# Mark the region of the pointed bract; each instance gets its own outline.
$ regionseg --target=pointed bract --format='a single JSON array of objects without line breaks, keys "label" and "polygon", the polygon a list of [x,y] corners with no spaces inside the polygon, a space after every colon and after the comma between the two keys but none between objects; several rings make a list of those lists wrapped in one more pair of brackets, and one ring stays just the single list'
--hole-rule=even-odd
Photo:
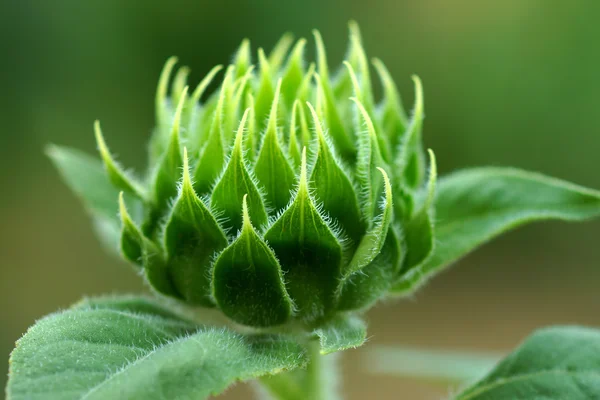
[{"label": "pointed bract", "polygon": [[187,86],[187,80],[190,73],[190,68],[186,66],[181,66],[178,70],[173,80],[171,91],[171,99],[174,104],[179,104],[180,100],[183,95],[184,90]]},{"label": "pointed bract", "polygon": [[372,62],[379,76],[383,88],[384,98],[379,106],[380,110],[380,125],[383,129],[383,133],[387,135],[392,155],[397,151],[405,132],[407,124],[407,118],[404,109],[402,105],[401,98],[394,82],[389,72],[381,60],[375,58]]},{"label": "pointed bract", "polygon": [[260,184],[265,190],[265,196],[267,203],[277,211],[281,210],[288,204],[294,185],[296,177],[281,147],[278,133],[277,132],[277,119],[281,86],[281,80],[279,80],[274,97],[267,127],[257,159],[254,170],[254,172]]},{"label": "pointed bract", "polygon": [[260,75],[260,79],[256,93],[255,100],[255,111],[257,123],[259,131],[262,131],[266,125],[266,121],[268,116],[269,110],[273,101],[274,96],[273,79],[272,71],[269,62],[264,53],[263,49],[259,49],[258,52]]},{"label": "pointed bract", "polygon": [[327,127],[338,149],[340,154],[346,161],[353,162],[356,156],[356,149],[349,135],[340,118],[336,105],[334,95],[329,83],[329,73],[324,45],[320,34],[317,30],[313,31],[317,48],[317,69],[320,76],[325,98],[324,111],[325,113],[324,118],[327,123]]},{"label": "pointed bract", "polygon": [[268,60],[269,64],[273,70],[279,70],[282,64],[285,59],[289,49],[293,42],[294,36],[290,33],[285,33],[277,42],[269,55]]},{"label": "pointed bract", "polygon": [[379,300],[385,296],[395,282],[402,259],[403,252],[400,240],[400,233],[393,227],[390,228],[385,236],[385,241],[379,252],[373,260],[359,271],[351,275],[340,284],[337,306],[337,310],[342,311],[349,311],[364,310],[374,305]]},{"label": "pointed bract", "polygon": [[436,160],[433,151],[429,150],[430,162],[429,180],[427,187],[427,194],[424,203],[416,214],[406,225],[404,230],[407,249],[407,254],[402,267],[402,274],[426,261],[428,257],[432,254],[435,242],[434,229],[434,203],[437,174]]},{"label": "pointed bract", "polygon": [[233,67],[229,67],[222,85],[217,104],[210,126],[210,129],[207,141],[202,150],[194,172],[194,188],[197,193],[201,195],[208,193],[215,180],[220,174],[225,163],[225,147],[223,129],[223,123],[226,104],[225,105],[228,90],[233,78]]},{"label": "pointed bract", "polygon": [[167,107],[167,93],[169,80],[175,65],[178,61],[177,57],[170,57],[165,64],[160,76],[156,94],[155,103],[156,124],[159,129],[162,129],[168,127],[170,116],[169,110]]},{"label": "pointed bract", "polygon": [[360,117],[366,129],[363,129],[358,140],[359,146],[358,156],[356,168],[356,174],[359,182],[361,199],[363,210],[363,214],[367,221],[372,222],[373,216],[376,209],[377,198],[384,185],[384,179],[379,169],[387,170],[388,168],[384,161],[380,151],[375,128],[364,106],[357,99],[352,98],[358,109]]},{"label": "pointed bract", "polygon": [[211,69],[196,87],[190,97],[187,104],[184,108],[182,116],[182,125],[187,127],[188,145],[193,155],[199,149],[200,145],[199,130],[197,125],[199,124],[198,116],[196,113],[200,100],[206,89],[220,70],[224,67],[221,65],[217,65]]},{"label": "pointed bract", "polygon": [[415,87],[415,103],[411,120],[400,146],[395,163],[395,167],[399,172],[398,177],[408,188],[415,189],[419,187],[423,182],[425,174],[425,162],[422,141],[422,128],[424,116],[423,95],[423,91],[421,81],[417,76],[413,76]]},{"label": "pointed bract", "polygon": [[164,207],[177,193],[177,184],[178,180],[181,175],[181,168],[183,164],[181,153],[181,141],[180,137],[181,117],[187,94],[187,86],[183,91],[182,95],[174,116],[168,148],[160,160],[153,179],[154,190],[154,200],[158,207]]},{"label": "pointed bract", "polygon": [[335,154],[329,141],[326,137],[316,112],[310,103],[307,103],[312,115],[317,141],[316,160],[311,174],[314,190],[314,195],[317,200],[328,213],[339,225],[353,242],[356,246],[364,233],[364,222],[361,217],[357,196],[351,181],[341,166]]},{"label": "pointed bract", "polygon": [[103,161],[106,172],[113,185],[122,190],[135,195],[140,199],[144,199],[145,195],[140,185],[122,169],[112,156],[104,140],[101,130],[99,121],[95,121],[94,126],[94,131],[99,152]]},{"label": "pointed bract", "polygon": [[288,143],[288,155],[292,161],[295,168],[299,168],[301,164],[301,158],[300,147],[298,143],[298,115],[299,111],[298,110],[301,106],[300,102],[296,100],[293,105],[292,110],[290,121],[290,125]]},{"label": "pointed bract", "polygon": [[153,288],[162,294],[175,297],[180,298],[180,294],[173,285],[164,259],[159,248],[147,238],[142,233],[133,221],[127,211],[124,199],[123,192],[119,193],[119,213],[122,225],[120,244],[121,251],[125,258],[133,263],[143,267],[146,278]]},{"label": "pointed bract", "polygon": [[249,92],[246,97],[246,103],[249,110],[247,126],[246,132],[243,143],[244,148],[247,152],[246,154],[247,160],[251,163],[255,161],[258,144],[258,130],[256,122],[255,105],[254,98]]},{"label": "pointed bract", "polygon": [[[350,63],[344,62],[352,81],[355,97],[362,106],[365,112],[361,111],[362,115],[366,113],[369,116],[370,122],[366,122],[368,126],[373,125],[373,128],[381,155],[387,163],[391,158],[390,154],[389,145],[387,139],[380,134],[381,129],[379,126],[375,127],[377,120],[374,119],[375,115],[373,109],[369,110],[365,105],[365,101],[367,101],[367,97],[364,90],[360,85],[352,67]],[[356,130],[360,132],[360,125]]]},{"label": "pointed bract", "polygon": [[241,213],[243,197],[247,196],[249,205],[249,213],[252,219],[258,227],[264,226],[267,221],[267,213],[263,204],[263,200],[253,177],[250,173],[244,160],[243,138],[245,125],[251,109],[247,109],[244,114],[240,123],[232,152],[224,172],[215,186],[212,193],[211,200],[212,207],[216,210],[223,219],[223,225],[229,228],[232,233],[234,233],[241,229],[243,221]]},{"label": "pointed bract", "polygon": [[178,196],[169,215],[165,226],[164,237],[164,244],[167,254],[168,269],[173,284],[184,299],[188,302],[205,306],[214,306],[211,297],[211,272],[213,255],[227,246],[227,238],[211,212],[197,195],[193,188],[190,176],[187,153],[184,148],[184,157],[183,174]]},{"label": "pointed bract", "polygon": [[250,326],[265,327],[283,324],[292,316],[292,302],[286,290],[281,268],[273,252],[259,235],[252,225],[247,203],[247,195],[243,196],[243,226],[239,235],[232,244],[221,253],[215,262],[213,277],[213,293],[218,306],[226,315],[236,322]]},{"label": "pointed bract", "polygon": [[313,323],[325,317],[334,310],[334,294],[340,272],[342,257],[342,245],[324,218],[317,209],[309,192],[307,171],[306,152],[304,147],[302,154],[302,162],[298,188],[293,201],[266,232],[264,237],[278,257],[286,278],[288,292],[296,305],[298,316],[308,323]]},{"label": "pointed bract", "polygon": [[234,62],[236,74],[236,79],[246,74],[252,63],[251,49],[250,44],[250,40],[246,38],[242,42],[239,47],[234,58]]},{"label": "pointed bract", "polygon": [[282,76],[282,96],[287,108],[290,108],[297,97],[296,95],[301,85],[304,78],[304,50],[306,43],[306,39],[300,39],[292,51],[290,55]]},{"label": "pointed bract", "polygon": [[393,201],[391,184],[385,170],[378,168],[379,173],[382,175],[384,182],[384,196],[380,206],[381,212],[377,217],[371,229],[364,236],[358,246],[351,261],[344,271],[344,280],[352,274],[360,270],[373,261],[373,260],[380,252],[384,242],[393,217]]}]

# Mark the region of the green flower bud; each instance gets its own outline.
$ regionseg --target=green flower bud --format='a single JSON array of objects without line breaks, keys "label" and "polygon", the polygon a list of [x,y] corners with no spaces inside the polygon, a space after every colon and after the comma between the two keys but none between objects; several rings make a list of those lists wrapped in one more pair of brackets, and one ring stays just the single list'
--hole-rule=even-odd
[{"label": "green flower bud", "polygon": [[149,145],[149,165],[145,180],[132,177],[115,161],[106,144],[98,123],[95,127],[96,138],[108,179],[121,194],[118,200],[121,220],[120,247],[123,258],[139,266],[153,290],[192,305],[217,308],[234,321],[247,326],[266,327],[292,323],[312,329],[342,312],[365,310],[387,294],[404,272],[424,262],[431,253],[433,242],[432,213],[436,179],[434,155],[430,153],[430,170],[428,183],[421,134],[423,119],[423,96],[420,80],[415,77],[416,99],[412,118],[407,118],[396,88],[384,64],[376,58],[372,63],[383,88],[381,100],[374,99],[370,68],[356,24],[351,24],[348,57],[335,75],[330,73],[321,35],[315,31],[317,62],[306,66],[304,58],[306,40],[300,39],[294,46],[290,36],[284,36],[269,56],[259,48],[257,65],[252,65],[250,42],[244,39],[231,65],[225,69],[219,90],[206,97],[205,90],[221,71],[221,66],[214,67],[193,91],[187,88],[189,69],[184,66],[174,73],[176,58],[169,59],[161,73],[156,98],[156,126]]}]

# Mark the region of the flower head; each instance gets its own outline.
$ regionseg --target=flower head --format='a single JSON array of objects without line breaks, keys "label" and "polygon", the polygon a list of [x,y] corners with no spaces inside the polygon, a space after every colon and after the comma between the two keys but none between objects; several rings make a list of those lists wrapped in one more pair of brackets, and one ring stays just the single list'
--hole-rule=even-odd
[{"label": "flower head", "polygon": [[[255,66],[248,40],[243,41],[230,67],[215,66],[193,90],[187,86],[188,68],[183,66],[173,74],[177,59],[169,58],[161,74],[156,97],[156,126],[150,142],[148,174],[140,180],[125,172],[112,157],[97,123],[95,133],[108,178],[122,192],[118,199],[121,221],[120,247],[123,257],[140,267],[151,286],[158,292],[197,306],[216,307],[233,320],[244,325],[267,327],[295,321],[312,327],[339,313],[365,309],[385,295],[405,270],[424,261],[425,254],[419,241],[430,237],[432,201],[436,177],[433,153],[428,183],[422,146],[423,98],[420,80],[415,77],[416,99],[412,117],[407,119],[396,88],[384,64],[376,58],[371,62],[383,88],[381,100],[374,99],[370,65],[362,46],[358,27],[351,23],[349,52],[343,65],[335,74],[330,73],[321,35],[315,31],[317,62],[306,65],[304,54],[306,41],[301,39],[292,47],[291,37],[285,36],[268,56],[260,48]],[[214,94],[206,94],[206,88],[222,74],[220,86]]]}]

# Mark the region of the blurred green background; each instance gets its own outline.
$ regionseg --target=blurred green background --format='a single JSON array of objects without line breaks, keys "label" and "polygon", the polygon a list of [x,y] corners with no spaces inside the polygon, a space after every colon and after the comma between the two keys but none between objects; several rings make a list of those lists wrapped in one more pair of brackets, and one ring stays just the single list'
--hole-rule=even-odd
[{"label": "blurred green background", "polygon": [[[7,360],[16,339],[39,317],[77,301],[81,296],[112,292],[136,292],[144,289],[131,268],[105,254],[97,243],[82,207],[61,181],[42,151],[47,143],[66,144],[94,152],[92,122],[99,117],[111,147],[126,165],[143,166],[146,140],[153,125],[153,96],[159,72],[168,55],[175,55],[192,68],[192,79],[198,81],[214,64],[227,62],[239,42],[246,36],[256,45],[269,49],[285,30],[310,38],[311,28],[320,29],[327,45],[331,63],[339,64],[346,49],[347,21],[355,18],[360,24],[368,54],[386,61],[409,106],[413,98],[410,74],[417,73],[424,80],[426,99],[425,142],[436,151],[441,173],[462,167],[483,164],[519,166],[600,189],[600,45],[600,2],[593,0],[454,0],[405,1],[397,0],[213,1],[161,1],[0,0],[0,360]],[[598,284],[600,253],[600,222],[577,225],[546,223],[517,230],[475,252],[407,301],[382,304],[370,313],[370,344],[404,344],[431,347],[507,351],[535,327],[556,323],[600,324]],[[372,376],[361,369],[362,349],[344,355],[345,389],[349,399],[379,398],[439,399],[453,389],[444,386],[398,378]],[[228,398],[245,398],[248,389],[240,385],[229,392]],[[7,363],[3,364],[0,381],[3,387]]]}]

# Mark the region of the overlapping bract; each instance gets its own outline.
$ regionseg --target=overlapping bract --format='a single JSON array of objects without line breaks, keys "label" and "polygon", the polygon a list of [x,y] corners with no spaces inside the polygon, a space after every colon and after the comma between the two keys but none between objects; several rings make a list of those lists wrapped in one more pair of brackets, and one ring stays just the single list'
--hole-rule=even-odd
[{"label": "overlapping bract", "polygon": [[[433,247],[433,199],[436,180],[435,158],[430,152],[430,172],[427,180],[426,155],[422,148],[423,96],[420,81],[415,77],[416,101],[411,119],[407,118],[394,83],[381,60],[372,61],[383,89],[383,99],[375,101],[370,65],[363,49],[358,28],[351,23],[348,59],[335,75],[330,73],[321,35],[314,31],[317,53],[316,63],[307,66],[304,57],[306,42],[303,38],[294,45],[287,35],[268,56],[261,48],[254,66],[249,41],[243,41],[231,66],[213,68],[194,90],[187,87],[188,67],[174,71],[176,59],[169,59],[161,75],[156,98],[156,126],[150,143],[148,176],[139,180],[126,173],[113,158],[96,123],[96,137],[107,175],[114,186],[126,194],[120,196],[121,252],[126,259],[140,266],[152,287],[161,293],[195,305],[218,308],[235,321],[245,325],[267,327],[295,321],[314,328],[341,311],[363,310],[373,304],[407,273],[428,259]],[[205,90],[223,69],[220,87],[211,95],[205,95]],[[136,209],[143,208],[134,219],[127,208]]]}]

